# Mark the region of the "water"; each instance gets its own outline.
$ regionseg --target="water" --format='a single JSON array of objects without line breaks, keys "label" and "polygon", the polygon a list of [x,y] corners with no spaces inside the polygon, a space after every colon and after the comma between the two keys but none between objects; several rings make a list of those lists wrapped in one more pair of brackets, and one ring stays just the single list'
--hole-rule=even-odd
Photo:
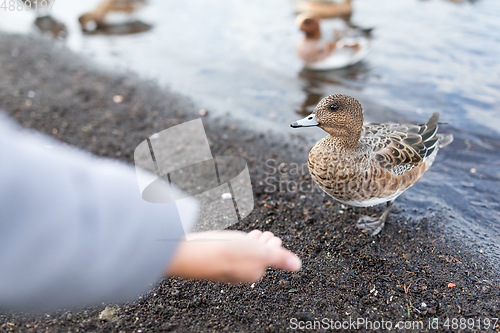
[{"label": "water", "polygon": [[[189,0],[177,1],[151,0],[134,18],[153,25],[153,29],[145,33],[122,36],[86,36],[81,33],[77,19],[80,14],[95,7],[98,1],[77,2],[68,0],[57,0],[51,12],[54,18],[66,24],[68,33],[66,43],[71,49],[88,56],[104,67],[113,70],[131,70],[190,97],[213,114],[230,116],[257,130],[299,134],[313,142],[325,134],[319,129],[291,130],[288,124],[308,113],[321,98],[332,93],[346,93],[359,99],[365,107],[366,121],[393,121],[424,122],[436,111],[440,112],[442,121],[451,122],[441,130],[454,133],[455,143],[441,151],[434,165],[419,183],[395,201],[417,218],[425,216],[432,220],[441,217],[453,232],[473,241],[495,264],[500,262],[500,90],[500,2],[493,0],[457,3],[440,0],[427,1],[407,0],[355,0],[351,22],[359,26],[375,28],[371,52],[364,62],[350,68],[334,72],[316,73],[304,70],[295,52],[295,46],[301,35],[294,23],[295,17],[290,0],[218,1]],[[25,33],[32,32],[35,13],[0,12],[0,30]]]}]

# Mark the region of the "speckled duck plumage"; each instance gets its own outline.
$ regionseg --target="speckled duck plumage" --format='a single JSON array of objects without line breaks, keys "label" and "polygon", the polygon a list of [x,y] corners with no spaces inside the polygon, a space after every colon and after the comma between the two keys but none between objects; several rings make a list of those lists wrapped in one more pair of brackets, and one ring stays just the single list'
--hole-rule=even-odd
[{"label": "speckled duck plumage", "polygon": [[312,114],[302,120],[292,124],[293,127],[319,126],[329,134],[311,149],[308,159],[308,165],[312,178],[322,190],[340,202],[354,206],[365,207],[388,202],[386,211],[378,221],[368,217],[363,217],[357,225],[376,234],[382,229],[391,204],[403,192],[417,182],[432,164],[439,149],[451,143],[453,139],[451,134],[445,135],[437,134],[439,113],[434,113],[426,124],[416,125],[404,125],[391,123],[363,125],[363,109],[357,100],[349,96],[337,94],[326,97],[319,103]]}]

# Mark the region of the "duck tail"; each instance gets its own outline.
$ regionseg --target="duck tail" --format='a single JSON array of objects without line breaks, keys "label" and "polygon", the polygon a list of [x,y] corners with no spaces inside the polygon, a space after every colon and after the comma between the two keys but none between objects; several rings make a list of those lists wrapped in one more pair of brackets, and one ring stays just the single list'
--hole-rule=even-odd
[{"label": "duck tail", "polygon": [[419,133],[422,137],[422,141],[425,142],[429,140],[430,139],[434,139],[435,136],[437,132],[438,127],[439,113],[435,112],[431,117],[426,124],[422,124]]},{"label": "duck tail", "polygon": [[431,117],[427,123],[428,130],[429,129],[435,128],[433,136],[437,137],[437,144],[438,148],[442,148],[448,145],[453,142],[453,138],[454,139],[452,134],[437,134],[438,126],[440,124],[449,124],[447,123],[442,123],[438,122],[439,120],[439,113],[435,112]]}]

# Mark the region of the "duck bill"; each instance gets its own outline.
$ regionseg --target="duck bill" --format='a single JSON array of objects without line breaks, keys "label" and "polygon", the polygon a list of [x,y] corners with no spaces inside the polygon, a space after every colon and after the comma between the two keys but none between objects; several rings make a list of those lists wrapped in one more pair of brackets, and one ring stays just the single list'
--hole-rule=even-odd
[{"label": "duck bill", "polygon": [[290,126],[293,128],[306,127],[318,126],[320,124],[319,123],[316,119],[315,114],[312,114],[308,116],[291,124]]}]

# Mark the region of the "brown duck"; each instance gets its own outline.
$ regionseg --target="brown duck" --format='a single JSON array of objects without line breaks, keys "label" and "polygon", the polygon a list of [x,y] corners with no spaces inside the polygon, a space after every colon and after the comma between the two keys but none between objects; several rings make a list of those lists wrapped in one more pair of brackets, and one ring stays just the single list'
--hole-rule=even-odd
[{"label": "brown duck", "polygon": [[111,12],[123,12],[129,14],[139,9],[146,4],[146,0],[104,0],[91,12],[86,13],[80,16],[79,20],[81,28],[84,32],[88,31],[88,23],[93,22],[95,23],[97,29],[102,29],[107,27],[105,21],[106,16]]},{"label": "brown duck", "polygon": [[313,70],[330,70],[342,68],[350,66],[362,60],[368,53],[371,41],[370,33],[371,29],[347,28],[342,31],[340,30],[335,31],[335,37],[323,38],[321,32],[319,19],[305,14],[300,14],[297,18],[296,22],[299,27],[305,34],[305,38],[300,41],[297,46],[297,51],[299,56],[304,62],[306,68]]},{"label": "brown duck", "polygon": [[366,216],[361,217],[356,226],[369,231],[374,235],[378,234],[382,229],[394,200],[407,189],[416,183],[432,164],[439,149],[453,142],[453,135],[437,134],[439,113],[434,113],[426,124],[414,125],[405,125],[392,123],[363,125],[363,108],[357,100],[347,95],[337,94],[326,97],[320,101],[311,115],[290,125],[295,128],[302,127],[318,126],[329,134],[311,149],[308,159],[308,167],[312,178],[323,191],[342,203],[359,207],[367,207],[387,202],[387,207],[379,219]]},{"label": "brown duck", "polygon": [[316,17],[324,18],[333,17],[348,17],[352,14],[353,8],[350,0],[345,0],[341,3],[328,0],[299,0],[295,2],[295,8],[297,12],[301,13],[305,12],[310,14]]}]

